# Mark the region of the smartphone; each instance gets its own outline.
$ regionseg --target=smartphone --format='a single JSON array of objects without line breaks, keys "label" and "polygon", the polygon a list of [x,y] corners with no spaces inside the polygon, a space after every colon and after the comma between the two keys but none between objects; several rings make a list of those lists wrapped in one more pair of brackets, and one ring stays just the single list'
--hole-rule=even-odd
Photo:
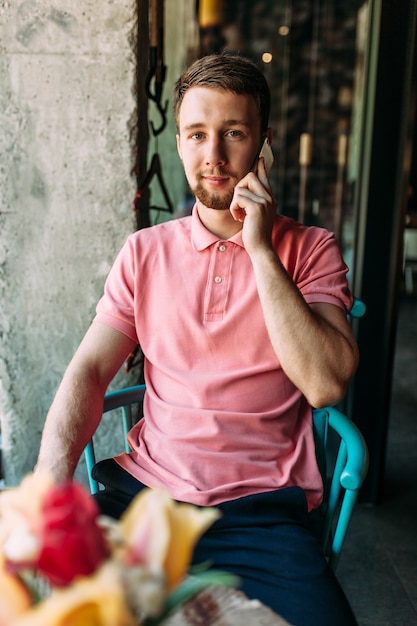
[{"label": "smartphone", "polygon": [[[274,160],[274,156],[268,138],[265,138],[261,149],[258,158],[264,157],[266,173],[269,176]],[[255,169],[257,165],[257,161],[255,162]]]}]

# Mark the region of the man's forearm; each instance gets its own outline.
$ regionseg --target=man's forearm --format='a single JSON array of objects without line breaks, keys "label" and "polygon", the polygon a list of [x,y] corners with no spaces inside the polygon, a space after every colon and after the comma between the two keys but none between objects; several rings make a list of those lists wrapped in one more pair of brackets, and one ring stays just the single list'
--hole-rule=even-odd
[{"label": "man's forearm", "polygon": [[46,418],[36,470],[51,472],[54,479],[59,482],[71,479],[73,475],[84,448],[94,433],[101,418],[104,394],[104,390],[91,378],[68,371],[64,377]]}]

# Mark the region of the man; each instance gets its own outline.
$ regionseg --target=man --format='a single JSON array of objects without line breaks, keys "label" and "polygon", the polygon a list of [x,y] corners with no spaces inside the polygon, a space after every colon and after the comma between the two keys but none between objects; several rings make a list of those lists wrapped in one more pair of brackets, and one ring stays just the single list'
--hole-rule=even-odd
[{"label": "man", "polygon": [[97,308],[97,315],[68,368],[47,418],[37,467],[51,470],[58,481],[71,478],[81,453],[100,422],[104,392],[128,354],[139,343],[145,355],[146,394],[143,420],[129,433],[132,452],[98,464],[95,475],[107,488],[97,498],[104,512],[118,516],[143,485],[166,488],[173,498],[203,506],[219,506],[223,515],[196,546],[195,562],[210,559],[215,566],[241,575],[243,591],[267,603],[292,624],[355,624],[350,608],[327,567],[318,542],[309,528],[307,513],[321,504],[322,484],[315,457],[310,408],[333,404],[342,398],[358,361],[358,351],[345,315],[353,300],[346,283],[346,269],[333,235],[322,229],[308,228],[276,213],[277,208],[259,150],[268,137],[269,91],[264,76],[252,62],[237,56],[216,55],[198,60],[178,79],[174,92],[178,152],[196,202],[192,215],[131,234],[116,260]]}]

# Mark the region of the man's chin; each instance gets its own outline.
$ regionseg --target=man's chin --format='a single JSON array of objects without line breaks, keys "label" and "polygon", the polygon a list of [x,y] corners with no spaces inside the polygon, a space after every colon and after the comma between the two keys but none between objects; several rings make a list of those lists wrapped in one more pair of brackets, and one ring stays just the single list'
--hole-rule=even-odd
[{"label": "man's chin", "polygon": [[208,193],[205,189],[197,188],[193,192],[198,201],[202,203],[205,207],[210,208],[216,210],[229,210],[230,205],[233,197],[233,192],[231,193],[221,195],[217,194]]}]

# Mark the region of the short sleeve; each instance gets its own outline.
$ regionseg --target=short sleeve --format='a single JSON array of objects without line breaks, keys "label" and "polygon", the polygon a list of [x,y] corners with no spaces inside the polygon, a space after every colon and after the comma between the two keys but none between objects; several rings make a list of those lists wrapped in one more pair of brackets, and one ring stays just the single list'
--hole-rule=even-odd
[{"label": "short sleeve", "polygon": [[134,302],[135,280],[135,265],[134,248],[132,237],[129,237],[119,253],[110,271],[105,283],[104,292],[96,307],[96,315],[94,320],[116,329],[126,335],[134,341],[138,342],[135,324],[135,309]]},{"label": "short sleeve", "polygon": [[291,220],[284,220],[283,224],[280,226],[277,239],[278,253],[282,262],[306,301],[311,304],[323,302],[333,304],[342,308],[348,313],[353,303],[353,298],[348,285],[347,276],[348,268],[344,261],[334,234],[322,228],[314,227],[307,227]]}]

